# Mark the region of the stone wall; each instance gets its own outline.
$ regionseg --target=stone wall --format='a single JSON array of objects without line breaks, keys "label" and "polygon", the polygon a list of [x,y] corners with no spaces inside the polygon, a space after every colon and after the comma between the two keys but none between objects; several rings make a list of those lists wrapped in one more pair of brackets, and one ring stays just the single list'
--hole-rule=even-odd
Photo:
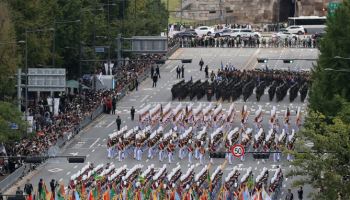
[{"label": "stone wall", "polygon": [[[278,10],[277,1],[279,0],[183,0],[182,4],[184,8],[189,9],[183,12],[183,18],[198,20],[223,19],[227,18],[233,18],[236,23],[270,23],[276,20],[276,14]],[[180,13],[176,14],[180,16]],[[232,10],[232,12],[229,11]]]},{"label": "stone wall", "polygon": [[[221,19],[222,23],[227,18],[233,19],[234,23],[249,23],[253,24],[266,23],[275,23],[278,21],[286,21],[288,17],[294,15],[294,0],[182,0],[182,7],[185,9],[182,14],[184,19],[201,20]],[[342,1],[340,0],[301,0],[296,2],[297,16],[308,16],[312,15],[317,16],[325,16],[326,14],[322,9],[327,6],[329,1]],[[181,17],[181,13],[177,13],[177,17]]]}]

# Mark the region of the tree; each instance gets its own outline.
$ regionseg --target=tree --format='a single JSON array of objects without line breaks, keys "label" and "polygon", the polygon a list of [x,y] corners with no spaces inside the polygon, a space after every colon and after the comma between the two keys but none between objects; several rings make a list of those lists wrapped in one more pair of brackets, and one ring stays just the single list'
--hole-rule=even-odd
[{"label": "tree", "polygon": [[[16,80],[15,75],[19,60],[16,47],[16,39],[14,29],[10,15],[8,4],[0,1],[0,69],[0,133],[0,142],[4,142],[10,140],[14,140],[19,138],[20,134],[25,128],[23,121],[21,118],[21,114],[15,106],[9,102],[14,100],[15,88],[15,82]],[[14,123],[20,128],[18,129],[11,129],[11,124]]]},{"label": "tree", "polygon": [[[325,70],[326,68],[339,69],[350,69],[349,60],[339,60],[334,58],[337,56],[348,57],[350,54],[350,42],[348,35],[350,28],[350,0],[344,0],[342,6],[337,9],[334,16],[328,16],[327,21],[327,31],[325,36],[321,42],[319,59],[312,73],[312,85],[309,96],[309,111],[304,126],[298,134],[298,144],[296,150],[306,153],[293,152],[295,159],[293,163],[295,170],[291,172],[290,176],[301,176],[300,180],[296,181],[294,185],[309,184],[316,189],[312,194],[313,199],[350,199],[350,180],[347,178],[350,174],[350,88],[348,82],[350,79],[350,73],[345,73]],[[303,141],[307,141],[313,143],[312,147],[306,147]]]},{"label": "tree", "polygon": [[350,77],[350,73],[344,73],[332,71],[325,71],[324,68],[341,69],[350,69],[350,64],[349,60],[344,60],[334,59],[335,56],[349,57],[350,53],[350,42],[349,38],[350,26],[350,0],[344,0],[343,4],[336,11],[335,16],[328,16],[326,34],[321,42],[320,53],[319,59],[312,73],[312,87],[309,95],[310,107],[311,109],[316,110],[328,116],[335,116],[342,108],[338,106],[341,103],[334,98],[337,94],[349,102],[350,99],[350,84],[348,84]]},{"label": "tree", "polygon": [[[299,139],[298,151],[306,152],[304,153],[298,153],[294,152],[295,159],[292,164],[297,168],[289,175],[296,176],[301,176],[302,178],[295,182],[294,185],[307,184],[318,190],[315,190],[312,195],[313,199],[338,199],[338,195],[341,194],[343,199],[350,199],[350,180],[343,180],[343,178],[350,174],[350,124],[344,121],[342,117],[338,116],[333,119],[331,125],[327,120],[326,116],[318,112],[311,112],[308,117],[301,131],[298,133]],[[313,147],[311,148],[306,147],[302,141],[313,141]],[[350,109],[349,105],[342,105],[348,109]]]},{"label": "tree", "polygon": [[16,39],[14,29],[7,4],[0,1],[0,72],[1,70],[0,77],[0,100],[4,100],[7,98],[12,97],[15,87],[15,79],[16,81],[15,75],[18,62],[18,58],[16,48]]}]

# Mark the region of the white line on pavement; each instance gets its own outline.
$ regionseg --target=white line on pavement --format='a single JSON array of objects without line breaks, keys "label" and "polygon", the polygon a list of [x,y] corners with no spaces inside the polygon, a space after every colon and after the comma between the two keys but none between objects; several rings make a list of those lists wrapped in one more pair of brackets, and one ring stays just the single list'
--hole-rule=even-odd
[{"label": "white line on pavement", "polygon": [[142,107],[146,104],[144,103],[140,105],[140,108],[144,108]]},{"label": "white line on pavement", "polygon": [[140,102],[142,102],[146,100],[149,96],[150,95],[147,95],[143,98],[142,98]]},{"label": "white line on pavement", "polygon": [[76,165],[72,168],[76,169],[78,166],[79,165]]},{"label": "white line on pavement", "polygon": [[96,150],[94,149],[91,151],[94,152]]},{"label": "white line on pavement", "polygon": [[176,70],[177,66],[176,64],[174,67],[170,72],[172,72]]},{"label": "white line on pavement", "polygon": [[59,182],[62,182],[63,178],[61,178],[60,177]]},{"label": "white line on pavement", "polygon": [[86,157],[89,157],[90,155],[91,154],[87,154]]},{"label": "white line on pavement", "polygon": [[97,138],[95,142],[89,147],[91,149],[100,139],[101,138]]},{"label": "white line on pavement", "polygon": [[108,129],[114,122],[113,120],[111,123],[106,126]]},{"label": "white line on pavement", "polygon": [[70,171],[65,174],[68,175],[71,173],[71,172]]}]

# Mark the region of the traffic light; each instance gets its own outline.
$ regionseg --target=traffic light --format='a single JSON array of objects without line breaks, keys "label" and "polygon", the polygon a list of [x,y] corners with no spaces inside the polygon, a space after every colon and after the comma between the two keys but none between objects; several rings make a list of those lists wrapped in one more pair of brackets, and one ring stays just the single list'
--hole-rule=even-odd
[{"label": "traffic light", "polygon": [[268,60],[264,58],[259,58],[257,59],[258,63],[267,63]]},{"label": "traffic light", "polygon": [[289,63],[289,64],[293,63],[293,60],[283,60],[283,63]]},{"label": "traffic light", "polygon": [[45,160],[44,159],[43,157],[25,157],[24,162],[27,163],[31,163],[36,164],[41,163]]},{"label": "traffic light", "polygon": [[83,156],[76,156],[72,157],[68,157],[67,159],[69,163],[84,163],[85,161],[85,157]]},{"label": "traffic light", "polygon": [[181,59],[182,63],[192,63],[192,59],[182,59],[182,61]]},{"label": "traffic light", "polygon": [[165,64],[165,60],[158,60],[157,59],[156,64]]}]

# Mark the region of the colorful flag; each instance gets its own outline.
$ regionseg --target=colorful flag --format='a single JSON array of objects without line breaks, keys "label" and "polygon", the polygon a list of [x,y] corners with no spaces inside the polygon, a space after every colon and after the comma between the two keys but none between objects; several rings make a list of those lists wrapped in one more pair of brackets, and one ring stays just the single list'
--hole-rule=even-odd
[{"label": "colorful flag", "polygon": [[59,185],[59,186],[56,192],[56,200],[64,200],[65,198],[65,193],[64,184],[61,182]]},{"label": "colorful flag", "polygon": [[264,186],[262,190],[262,194],[261,197],[262,195],[262,200],[271,200],[271,198],[267,192],[265,191]]},{"label": "colorful flag", "polygon": [[103,196],[103,200],[110,200],[110,190],[108,186],[108,189],[104,192]]},{"label": "colorful flag", "polygon": [[75,200],[80,200],[80,197],[78,192],[76,191],[74,191],[74,194]]},{"label": "colorful flag", "polygon": [[94,197],[93,192],[94,191],[90,190],[88,200],[94,200]]}]

